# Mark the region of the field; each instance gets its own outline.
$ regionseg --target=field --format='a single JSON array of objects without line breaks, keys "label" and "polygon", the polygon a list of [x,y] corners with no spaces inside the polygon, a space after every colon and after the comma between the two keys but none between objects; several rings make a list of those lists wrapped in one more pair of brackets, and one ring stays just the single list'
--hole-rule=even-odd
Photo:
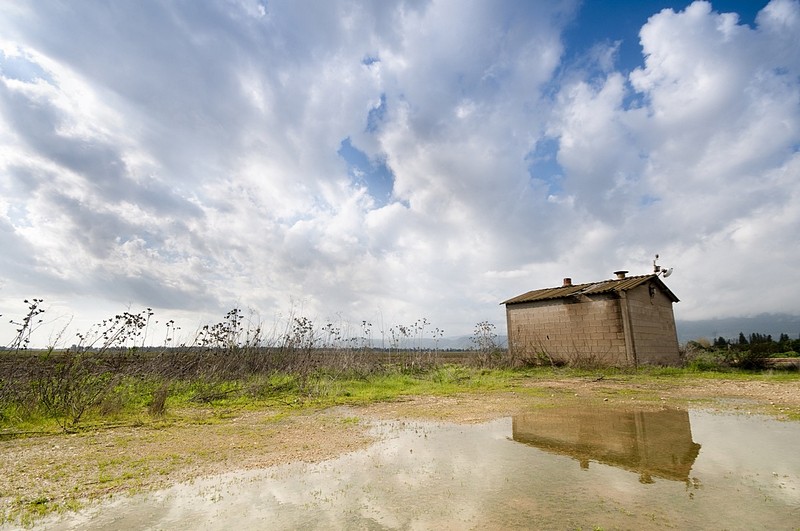
[{"label": "field", "polygon": [[[26,362],[4,360],[3,373],[13,372],[17,388],[5,377],[4,399],[0,422],[0,521],[29,523],[50,512],[76,509],[88,502],[117,494],[156,489],[180,481],[231,470],[264,467],[281,463],[318,461],[370,445],[369,421],[373,419],[425,419],[468,423],[512,415],[530,409],[576,404],[627,404],[650,408],[673,407],[740,410],[745,413],[765,413],[786,420],[800,420],[800,375],[795,371],[698,371],[656,368],[633,370],[520,367],[504,367],[473,352],[471,363],[444,363],[432,353],[399,353],[376,364],[367,364],[356,351],[337,359],[306,353],[307,357],[280,357],[276,351],[268,370],[253,371],[254,358],[216,360],[220,353],[172,353],[170,360],[154,355],[92,357],[92,364],[79,363],[66,354],[28,353]],[[50,407],[30,401],[48,391]],[[23,389],[31,391],[26,395],[13,395]]]}]

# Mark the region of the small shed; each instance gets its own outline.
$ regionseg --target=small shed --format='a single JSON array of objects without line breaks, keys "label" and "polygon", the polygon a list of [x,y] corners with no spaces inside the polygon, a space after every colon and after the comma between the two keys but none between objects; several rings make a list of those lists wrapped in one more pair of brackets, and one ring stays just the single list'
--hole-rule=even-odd
[{"label": "small shed", "polygon": [[582,284],[572,284],[571,278],[565,278],[562,286],[531,291],[505,301],[507,322],[509,352],[513,359],[535,360],[561,364],[592,364],[612,366],[678,365],[680,361],[677,335],[672,304],[680,301],[656,274],[627,277],[627,271],[617,271],[614,279]]}]

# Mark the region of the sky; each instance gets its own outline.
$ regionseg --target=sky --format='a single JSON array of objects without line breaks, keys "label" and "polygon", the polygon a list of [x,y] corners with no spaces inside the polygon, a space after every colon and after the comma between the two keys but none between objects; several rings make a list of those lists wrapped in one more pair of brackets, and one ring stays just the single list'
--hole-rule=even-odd
[{"label": "sky", "polygon": [[36,342],[62,341],[118,313],[153,308],[155,321],[176,320],[185,332],[220,321],[231,308],[241,308],[250,320],[273,325],[303,315],[319,326],[329,322],[357,328],[366,320],[376,331],[423,321],[451,336],[472,333],[477,322],[489,321],[505,331],[504,300],[530,290],[612,278],[615,270],[652,273],[654,255],[674,272],[665,282],[677,296],[676,319],[687,321],[773,313],[800,314],[800,237],[800,4],[799,0],[693,2],[433,0],[357,1],[172,0],[62,1],[0,2],[0,344],[9,343],[31,297],[45,299]]}]

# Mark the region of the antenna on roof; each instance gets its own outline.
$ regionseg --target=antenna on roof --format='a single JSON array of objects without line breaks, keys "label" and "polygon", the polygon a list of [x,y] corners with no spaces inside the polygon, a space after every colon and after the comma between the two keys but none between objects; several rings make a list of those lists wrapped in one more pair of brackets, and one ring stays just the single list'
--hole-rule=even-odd
[{"label": "antenna on roof", "polygon": [[668,277],[673,273],[673,268],[665,268],[657,264],[659,257],[657,253],[653,262],[654,274],[659,275],[660,273],[664,279]]}]

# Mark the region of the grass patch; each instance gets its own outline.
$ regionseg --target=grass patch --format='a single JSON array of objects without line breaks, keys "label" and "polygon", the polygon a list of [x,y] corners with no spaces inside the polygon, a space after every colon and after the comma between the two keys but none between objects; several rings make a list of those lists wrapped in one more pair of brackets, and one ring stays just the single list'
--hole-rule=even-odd
[{"label": "grass patch", "polygon": [[[800,372],[778,370],[747,371],[738,369],[699,371],[696,366],[684,368],[645,367],[637,369],[592,369],[532,367],[518,369],[473,367],[461,365],[440,365],[424,370],[405,371],[395,370],[365,374],[350,373],[340,374],[320,370],[308,374],[276,373],[231,379],[212,378],[174,379],[134,376],[120,377],[94,402],[86,406],[79,422],[70,426],[71,431],[83,432],[123,425],[162,428],[183,422],[212,424],[229,417],[239,410],[317,408],[338,405],[354,405],[393,400],[412,395],[446,396],[461,393],[513,390],[523,390],[529,394],[538,380],[624,382],[633,386],[646,383],[651,391],[643,393],[634,387],[613,390],[614,396],[653,399],[659,386],[671,387],[693,381],[714,380],[785,382],[800,381]],[[30,395],[6,396],[0,405],[0,438],[56,433],[65,425]]]}]

